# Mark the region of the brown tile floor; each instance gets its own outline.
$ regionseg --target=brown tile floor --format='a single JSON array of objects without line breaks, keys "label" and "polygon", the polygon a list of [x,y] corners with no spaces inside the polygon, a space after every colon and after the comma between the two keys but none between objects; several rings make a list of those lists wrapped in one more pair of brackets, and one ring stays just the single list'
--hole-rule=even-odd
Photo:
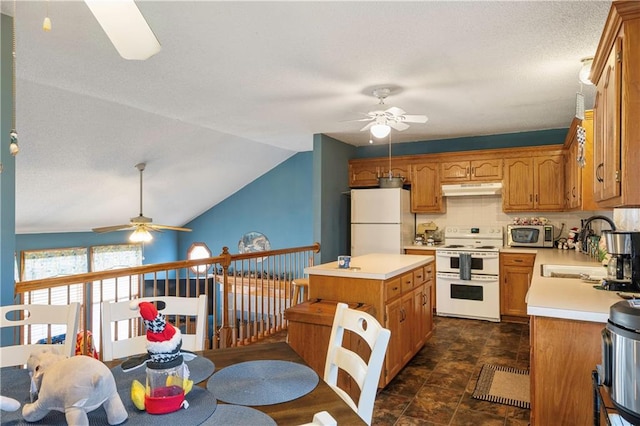
[{"label": "brown tile floor", "polygon": [[529,330],[526,324],[500,323],[452,318],[436,317],[436,328],[431,338],[423,348],[385,389],[380,392],[376,400],[372,425],[463,425],[512,426],[529,424],[529,410],[473,399],[471,395],[483,364],[488,363],[524,369],[529,369]]}]

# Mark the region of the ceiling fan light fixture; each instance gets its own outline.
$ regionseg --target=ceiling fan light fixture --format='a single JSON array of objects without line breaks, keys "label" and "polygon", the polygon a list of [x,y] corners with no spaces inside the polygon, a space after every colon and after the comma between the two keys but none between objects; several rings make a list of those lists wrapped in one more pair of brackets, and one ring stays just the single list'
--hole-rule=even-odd
[{"label": "ceiling fan light fixture", "polygon": [[582,59],[581,58],[582,66],[579,72],[579,79],[582,84],[589,85],[593,85],[593,83],[589,80],[589,76],[591,71],[591,67],[593,62],[593,57],[587,57]]},{"label": "ceiling fan light fixture", "polygon": [[161,50],[161,46],[153,32],[133,0],[84,0],[88,7],[120,55],[126,60],[145,60],[157,53]]},{"label": "ceiling fan light fixture", "polygon": [[153,237],[149,231],[143,227],[139,227],[134,230],[128,239],[132,242],[150,242],[153,238]]},{"label": "ceiling fan light fixture", "polygon": [[373,136],[379,139],[385,137],[389,135],[391,130],[391,127],[386,124],[376,124],[372,126],[371,125],[370,131]]}]

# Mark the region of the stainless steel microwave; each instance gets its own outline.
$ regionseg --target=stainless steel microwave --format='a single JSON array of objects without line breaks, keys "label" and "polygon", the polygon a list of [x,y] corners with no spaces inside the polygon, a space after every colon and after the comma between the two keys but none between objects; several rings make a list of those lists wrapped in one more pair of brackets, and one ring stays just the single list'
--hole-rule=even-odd
[{"label": "stainless steel microwave", "polygon": [[542,248],[547,247],[554,247],[554,225],[507,225],[507,245],[510,247],[538,247]]}]

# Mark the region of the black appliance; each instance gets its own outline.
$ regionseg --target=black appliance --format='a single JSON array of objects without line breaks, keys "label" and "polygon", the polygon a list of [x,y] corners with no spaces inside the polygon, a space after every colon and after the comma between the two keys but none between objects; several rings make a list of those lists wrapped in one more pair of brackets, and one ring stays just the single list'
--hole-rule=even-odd
[{"label": "black appliance", "polygon": [[603,233],[607,246],[607,250],[612,256],[608,275],[603,284],[604,287],[610,290],[632,292],[640,292],[640,232],[620,231],[605,231]]}]

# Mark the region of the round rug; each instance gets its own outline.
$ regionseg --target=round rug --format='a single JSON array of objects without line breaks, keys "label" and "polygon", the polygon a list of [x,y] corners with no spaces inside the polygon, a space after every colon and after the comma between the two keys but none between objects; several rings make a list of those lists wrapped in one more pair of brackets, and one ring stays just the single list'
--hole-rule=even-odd
[{"label": "round rug", "polygon": [[302,364],[287,361],[267,360],[244,362],[226,367],[214,374],[207,382],[207,389],[213,394],[216,399],[232,404],[253,406],[270,405],[290,401],[305,395],[313,390],[319,382],[319,377],[312,369]]},{"label": "round rug", "polygon": [[[126,381],[122,380],[116,380],[116,385],[121,399],[129,415],[126,425],[144,425],[157,426],[163,424],[177,425],[182,424],[201,424],[213,414],[217,406],[217,402],[213,395],[206,389],[195,385],[185,398],[189,404],[189,409],[181,409],[175,412],[161,415],[153,415],[137,409],[133,404],[130,397],[130,390],[132,379]],[[23,426],[38,424],[55,425],[66,425],[64,413],[51,410],[41,421],[34,423],[29,423],[24,420],[21,413],[23,405],[30,402],[29,395],[30,380],[27,370],[9,367],[0,369],[0,379],[2,395],[16,399],[21,403],[21,408],[14,412],[2,412],[2,425]],[[88,414],[89,424],[99,426],[107,426],[108,423],[105,410],[101,407]]]},{"label": "round rug", "polygon": [[254,408],[244,406],[227,404],[219,404],[216,409],[216,411],[201,425],[206,425],[245,426],[249,425],[256,426],[276,426],[277,424],[270,416]]}]

